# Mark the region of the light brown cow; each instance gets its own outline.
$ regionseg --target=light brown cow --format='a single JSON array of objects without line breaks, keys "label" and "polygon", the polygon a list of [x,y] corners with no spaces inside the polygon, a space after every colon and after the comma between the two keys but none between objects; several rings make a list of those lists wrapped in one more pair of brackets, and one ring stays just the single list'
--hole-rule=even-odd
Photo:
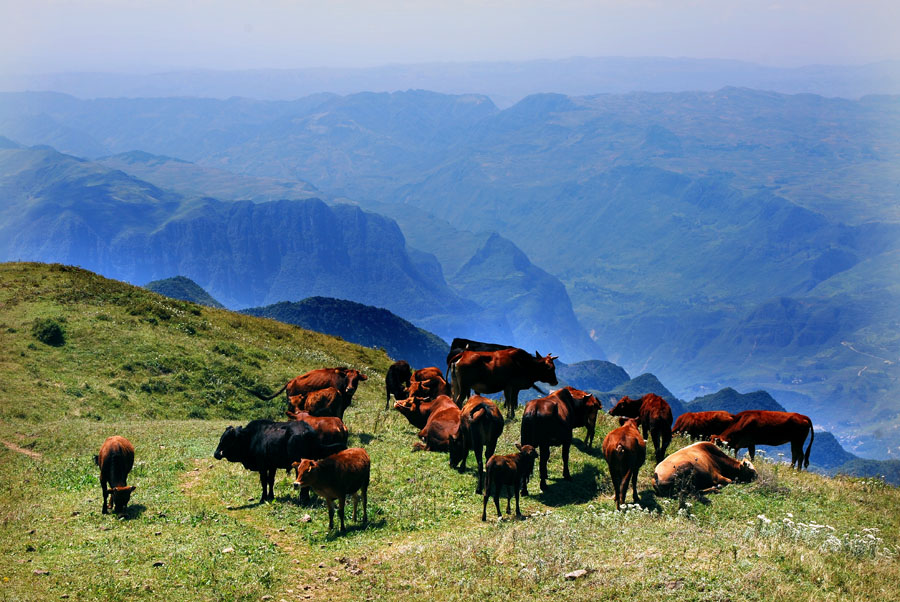
[{"label": "light brown cow", "polygon": [[666,450],[671,441],[672,413],[669,404],[659,396],[653,393],[648,393],[638,399],[632,399],[625,395],[608,413],[612,416],[619,416],[631,418],[637,418],[642,430],[643,437],[647,439],[648,431],[654,443],[656,462],[659,463],[665,456]]},{"label": "light brown cow", "polygon": [[[809,417],[798,413],[757,410],[750,410],[736,414],[734,423],[717,436],[710,437],[713,440],[720,441],[734,450],[736,456],[741,448],[748,448],[751,459],[755,459],[755,445],[768,445],[775,446],[790,442],[792,457],[791,467],[796,466],[799,471],[808,466],[811,447],[814,437],[813,423]],[[809,444],[804,455],[803,444],[809,434]]]},{"label": "light brown cow", "polygon": [[706,411],[702,412],[691,412],[680,415],[672,428],[672,434],[684,434],[693,439],[708,440],[711,435],[719,434],[733,424],[735,417],[731,413],[724,411]]},{"label": "light brown cow", "polygon": [[501,412],[491,400],[475,395],[470,398],[462,409],[460,416],[460,426],[456,436],[451,436],[450,447],[450,465],[454,466],[461,462],[459,471],[464,472],[470,448],[474,452],[478,468],[476,494],[482,493],[483,483],[483,469],[484,461],[493,455],[499,438],[503,431],[504,421]]},{"label": "light brown cow", "polygon": [[551,355],[541,356],[537,351],[533,356],[521,349],[512,348],[495,351],[464,351],[451,364],[452,387],[454,400],[460,408],[472,389],[481,395],[503,391],[508,418],[513,419],[517,405],[519,391],[533,387],[539,381],[557,385],[554,361],[556,357]]},{"label": "light brown cow", "polygon": [[716,492],[720,487],[736,482],[749,482],[757,478],[757,473],[751,462],[746,460],[740,461],[732,458],[713,443],[706,441],[693,444],[671,454],[656,466],[652,480],[657,495],[664,496],[676,495],[684,491],[703,493]]},{"label": "light brown cow", "polygon": [[443,395],[450,396],[451,390],[440,369],[436,367],[430,367],[417,370],[413,373],[408,391],[408,398],[434,399]]},{"label": "light brown cow", "polygon": [[483,506],[482,521],[486,521],[486,509],[489,497],[493,495],[498,517],[502,516],[500,511],[499,498],[503,486],[507,487],[507,514],[510,514],[510,500],[513,494],[516,500],[516,516],[521,517],[519,502],[519,491],[526,489],[527,482],[531,477],[537,452],[531,445],[524,445],[516,444],[519,453],[507,455],[492,455],[487,463],[483,499]]},{"label": "light brown cow", "polygon": [[367,491],[370,479],[370,458],[363,448],[349,448],[317,461],[306,459],[294,464],[297,470],[297,479],[294,484],[294,488],[309,487],[326,501],[329,514],[329,530],[334,529],[334,499],[338,500],[341,533],[345,531],[344,523],[346,496],[353,495],[353,520],[357,521],[357,507],[360,495],[363,502],[363,523],[367,523]]},{"label": "light brown cow", "polygon": [[[100,469],[100,481],[103,498],[102,513],[107,514],[109,508],[114,508],[115,513],[120,514],[124,513],[132,493],[137,487],[127,485],[127,477],[133,466],[135,449],[129,440],[120,436],[111,436],[104,441],[98,455],[94,456],[94,460]],[[107,502],[109,496],[109,505]]]},{"label": "light brown cow", "polygon": [[604,439],[602,446],[603,452],[609,468],[615,496],[616,509],[619,510],[621,505],[625,503],[629,481],[631,482],[634,503],[639,503],[636,485],[640,468],[644,464],[646,457],[646,444],[639,431],[637,422],[634,418],[624,419],[623,425],[611,431]]},{"label": "light brown cow", "polygon": [[350,404],[347,396],[334,387],[327,388],[289,397],[289,408],[286,412],[290,417],[292,412],[306,412],[314,416],[332,416],[342,419],[346,409]]},{"label": "light brown cow", "polygon": [[284,391],[288,398],[331,387],[335,387],[344,394],[348,405],[360,382],[367,380],[367,376],[358,370],[342,367],[336,368],[324,368],[312,370],[289,381],[280,389],[269,396],[264,396],[251,389],[245,389],[262,400],[272,400]]},{"label": "light brown cow", "polygon": [[448,404],[455,406],[451,398],[445,395],[441,395],[433,400],[415,397],[409,398],[395,402],[394,409],[401,413],[415,428],[423,429],[432,411]]}]

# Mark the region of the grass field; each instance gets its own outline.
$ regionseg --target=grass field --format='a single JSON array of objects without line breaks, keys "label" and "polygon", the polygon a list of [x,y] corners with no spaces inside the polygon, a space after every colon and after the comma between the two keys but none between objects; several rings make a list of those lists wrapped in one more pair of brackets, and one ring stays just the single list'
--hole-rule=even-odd
[{"label": "grass field", "polygon": [[[173,301],[76,270],[30,264],[0,264],[0,590],[0,600],[119,599],[212,600],[451,599],[900,600],[900,491],[877,480],[831,479],[760,461],[758,482],[730,487],[706,500],[656,500],[648,482],[653,467],[645,464],[639,483],[643,507],[615,513],[608,471],[597,450],[585,450],[578,430],[571,460],[572,482],[562,482],[559,450],[551,455],[549,491],[522,499],[523,520],[480,521],[481,499],[475,495],[474,461],[464,475],[448,468],[446,454],[412,452],[415,430],[400,415],[383,410],[383,373],[390,361],[381,353],[283,325]],[[300,507],[284,471],[276,477],[275,502],[259,505],[259,479],[239,466],[211,457],[224,427],[280,412],[280,401],[260,402],[239,388],[257,383],[275,385],[310,368],[335,364],[353,365],[369,373],[345,416],[353,445],[366,447],[373,461],[368,524],[364,529],[349,521],[347,534],[327,533],[327,511],[321,503]],[[91,459],[110,434],[126,435],[135,445],[137,462],[128,482],[137,486],[125,518],[101,514],[98,472]],[[36,319],[50,317],[64,325],[66,343],[56,348],[36,340],[31,328]],[[510,454],[518,437],[518,421],[507,424],[497,451]],[[615,425],[610,418],[601,416],[597,442]],[[572,581],[564,576],[580,568],[588,573]],[[673,450],[687,442],[676,438]]]}]

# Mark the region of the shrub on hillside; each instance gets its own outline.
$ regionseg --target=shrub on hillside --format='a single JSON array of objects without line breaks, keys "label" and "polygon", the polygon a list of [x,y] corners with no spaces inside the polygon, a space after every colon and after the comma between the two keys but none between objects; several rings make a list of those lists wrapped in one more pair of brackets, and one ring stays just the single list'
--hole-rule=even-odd
[{"label": "shrub on hillside", "polygon": [[45,344],[58,347],[64,345],[66,341],[66,337],[65,330],[62,323],[63,319],[45,318],[35,320],[32,329],[32,334],[36,339]]}]

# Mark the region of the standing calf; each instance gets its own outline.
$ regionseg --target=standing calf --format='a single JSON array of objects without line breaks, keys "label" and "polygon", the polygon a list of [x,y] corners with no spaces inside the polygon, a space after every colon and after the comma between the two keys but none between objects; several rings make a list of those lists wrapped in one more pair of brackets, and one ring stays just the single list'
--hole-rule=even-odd
[{"label": "standing calf", "polygon": [[602,444],[603,452],[609,468],[615,495],[615,502],[617,511],[624,502],[630,480],[631,482],[634,503],[639,502],[636,486],[639,470],[646,458],[646,444],[637,427],[637,422],[634,418],[623,420],[623,425],[610,432],[605,438]]},{"label": "standing calf", "polygon": [[334,528],[334,510],[333,501],[338,498],[341,532],[345,531],[344,523],[346,496],[353,494],[353,520],[357,521],[357,504],[361,494],[363,502],[363,522],[367,523],[367,492],[370,476],[370,458],[363,448],[349,448],[317,461],[305,459],[294,465],[297,469],[297,479],[294,484],[294,488],[309,487],[326,501],[329,513],[329,531]]},{"label": "standing calf", "polygon": [[[136,487],[126,485],[126,480],[134,462],[134,447],[126,438],[119,436],[111,436],[105,440],[98,455],[94,456],[94,461],[100,468],[100,480],[103,496],[102,514],[108,514],[108,508],[114,507],[114,511],[119,514],[124,513],[132,492]],[[109,507],[106,500],[110,494]]]},{"label": "standing calf", "polygon": [[510,514],[510,499],[513,492],[515,496],[517,517],[521,516],[519,505],[519,491],[524,488],[532,473],[537,452],[531,445],[524,445],[516,444],[519,453],[499,456],[495,455],[491,456],[486,465],[485,483],[483,498],[483,506],[482,521],[486,521],[486,509],[489,496],[493,495],[495,506],[499,517],[502,516],[499,503],[500,490],[502,486],[507,486],[507,514]]}]

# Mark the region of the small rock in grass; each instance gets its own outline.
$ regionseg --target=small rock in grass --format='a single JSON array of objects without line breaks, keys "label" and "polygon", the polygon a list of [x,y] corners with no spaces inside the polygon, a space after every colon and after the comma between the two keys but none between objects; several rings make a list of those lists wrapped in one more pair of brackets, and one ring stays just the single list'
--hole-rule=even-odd
[{"label": "small rock in grass", "polygon": [[584,569],[579,569],[569,573],[565,575],[565,580],[574,580],[582,577],[588,574],[588,571]]},{"label": "small rock in grass", "polygon": [[233,547],[227,547],[222,550],[222,553],[231,553],[235,551]]},{"label": "small rock in grass", "polygon": [[300,518],[300,522],[307,523],[305,522],[309,522],[312,520],[310,515],[309,514],[305,514]]},{"label": "small rock in grass", "polygon": [[40,569],[36,569],[32,571],[34,575],[47,575],[51,572],[48,570]]},{"label": "small rock in grass", "polygon": [[154,535],[159,536],[163,533],[160,531],[156,531],[158,532],[154,532]]},{"label": "small rock in grass", "polygon": [[261,600],[269,600],[273,598],[273,596],[268,594],[261,597]]}]

